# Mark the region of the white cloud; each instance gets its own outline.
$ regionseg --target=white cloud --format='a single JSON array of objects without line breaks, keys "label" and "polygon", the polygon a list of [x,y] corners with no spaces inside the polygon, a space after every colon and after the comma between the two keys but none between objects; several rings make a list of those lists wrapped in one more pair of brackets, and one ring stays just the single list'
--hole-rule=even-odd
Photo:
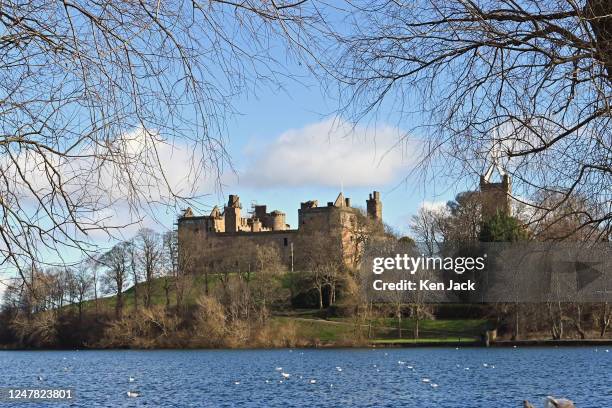
[{"label": "white cloud", "polygon": [[[51,229],[53,225],[50,216],[41,208],[51,211],[55,222],[60,223],[68,236],[98,243],[131,236],[141,227],[170,228],[184,202],[174,199],[171,192],[182,197],[198,196],[214,189],[216,173],[201,146],[188,145],[185,140],[166,140],[154,130],[146,131],[142,128],[135,128],[107,141],[105,145],[84,142],[72,151],[70,157],[24,149],[16,150],[12,159],[5,155],[0,156],[0,171],[11,184],[6,199],[22,219],[28,220],[43,228]],[[78,224],[88,230],[87,237],[74,228],[72,214]],[[58,190],[58,181],[70,202],[66,203]],[[13,227],[16,235],[21,233],[15,223]],[[0,251],[6,251],[4,244],[0,242]],[[67,242],[66,237],[58,237]],[[105,229],[112,234],[110,238]]]},{"label": "white cloud", "polygon": [[362,126],[353,126],[345,121],[335,118],[311,124],[299,129],[288,130],[272,142],[254,146],[246,152],[247,164],[241,173],[240,184],[256,187],[290,187],[311,186],[336,187],[342,184],[346,187],[362,187],[376,185],[380,186],[393,182],[406,173],[415,160],[416,143],[407,141],[400,129],[389,126],[366,127]]},{"label": "white cloud", "polygon": [[427,210],[443,212],[446,211],[446,206],[447,202],[445,201],[423,201],[420,206],[420,208]]}]

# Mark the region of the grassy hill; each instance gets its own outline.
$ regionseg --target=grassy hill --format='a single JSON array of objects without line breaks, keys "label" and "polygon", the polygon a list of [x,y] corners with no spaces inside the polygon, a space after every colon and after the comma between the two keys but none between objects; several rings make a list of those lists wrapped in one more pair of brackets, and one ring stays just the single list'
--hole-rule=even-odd
[{"label": "grassy hill", "polygon": [[[382,317],[366,321],[357,321],[351,317],[330,316],[325,310],[286,308],[274,309],[269,323],[274,330],[290,327],[299,338],[308,339],[309,343],[324,345],[328,344],[343,345],[354,344],[357,337],[364,344],[406,343],[473,342],[478,340],[487,327],[487,321],[483,319],[450,319],[421,321],[419,325],[419,340],[413,339],[414,322],[406,317],[402,321],[402,339],[398,337],[397,321],[389,317]],[[184,295],[186,306],[195,306],[198,298],[203,294],[205,285],[203,277],[193,277]],[[152,283],[152,305],[166,305],[165,278],[157,278]],[[131,287],[124,292],[124,313],[131,314],[135,307],[135,288]],[[98,299],[98,310],[106,310],[110,313],[115,307],[116,295]],[[220,284],[219,277],[212,274],[209,278],[209,290],[214,291],[216,286]],[[139,299],[139,306],[142,307],[145,288],[143,282],[138,285]],[[171,306],[176,303],[176,292],[171,288],[168,295]],[[84,310],[94,311],[95,305],[92,299],[84,304]]]}]

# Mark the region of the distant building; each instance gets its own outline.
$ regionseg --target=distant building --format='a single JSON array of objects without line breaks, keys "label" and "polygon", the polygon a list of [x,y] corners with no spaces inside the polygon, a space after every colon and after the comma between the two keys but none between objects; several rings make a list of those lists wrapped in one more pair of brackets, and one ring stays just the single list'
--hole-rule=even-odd
[{"label": "distant building", "polygon": [[498,171],[501,176],[501,182],[492,182],[491,180],[495,166],[493,163],[485,174],[480,176],[480,196],[482,208],[482,216],[483,220],[489,220],[498,213],[506,215],[511,215],[511,195],[512,193],[510,176],[501,169],[501,167],[497,167]]},{"label": "distant building", "polygon": [[[277,210],[267,212],[267,205],[254,205],[245,218],[242,212],[242,205],[237,195],[230,195],[227,203],[222,212],[216,205],[207,216],[195,216],[189,207],[178,220],[178,229],[179,251],[183,256],[193,256],[196,260],[192,268],[196,274],[200,268],[213,267],[217,264],[236,255],[244,245],[251,244],[276,247],[283,261],[289,265],[292,260],[292,251],[300,249],[293,247],[295,243],[304,242],[317,234],[339,240],[343,258],[348,264],[356,248],[354,240],[360,212],[357,208],[352,207],[350,199],[340,193],[334,202],[328,202],[326,206],[319,206],[316,200],[302,202],[298,211],[298,227],[292,229],[286,222],[286,214]],[[373,191],[366,202],[367,217],[376,224],[382,225],[382,203],[379,192]]]}]

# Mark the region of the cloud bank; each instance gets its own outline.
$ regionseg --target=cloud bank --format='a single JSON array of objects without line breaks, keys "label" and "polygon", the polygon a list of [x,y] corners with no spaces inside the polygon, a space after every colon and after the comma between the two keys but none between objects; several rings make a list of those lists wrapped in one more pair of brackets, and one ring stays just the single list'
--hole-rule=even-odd
[{"label": "cloud bank", "polygon": [[406,140],[405,135],[400,129],[385,125],[376,127],[354,126],[338,118],[332,118],[297,129],[288,130],[271,142],[249,146],[245,153],[247,161],[241,173],[240,184],[252,187],[300,187],[305,186],[336,187],[342,185],[346,187],[363,187],[375,185],[380,186],[396,181],[403,176],[415,161],[416,144]]}]

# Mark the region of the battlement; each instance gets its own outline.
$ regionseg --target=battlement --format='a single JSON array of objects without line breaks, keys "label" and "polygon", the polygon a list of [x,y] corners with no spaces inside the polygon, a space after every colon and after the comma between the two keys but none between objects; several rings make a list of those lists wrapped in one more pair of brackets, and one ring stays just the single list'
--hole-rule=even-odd
[{"label": "battlement", "polygon": [[[254,204],[248,217],[241,217],[242,206],[239,195],[231,194],[222,214],[216,205],[208,216],[195,216],[191,208],[186,209],[179,219],[179,225],[188,221],[192,225],[200,224],[207,233],[263,232],[292,230],[290,225],[286,224],[286,214],[278,209],[267,213],[267,205]],[[323,207],[318,207],[318,200],[311,200],[301,203],[298,212],[299,224],[297,230],[302,225],[311,224],[315,218],[322,230],[329,230],[333,221],[328,215],[333,212],[340,211],[354,212],[358,210],[352,207],[350,198],[346,197],[340,192],[335,201],[329,202]],[[373,191],[366,202],[368,216],[376,220],[382,221],[382,205],[379,192]]]}]

